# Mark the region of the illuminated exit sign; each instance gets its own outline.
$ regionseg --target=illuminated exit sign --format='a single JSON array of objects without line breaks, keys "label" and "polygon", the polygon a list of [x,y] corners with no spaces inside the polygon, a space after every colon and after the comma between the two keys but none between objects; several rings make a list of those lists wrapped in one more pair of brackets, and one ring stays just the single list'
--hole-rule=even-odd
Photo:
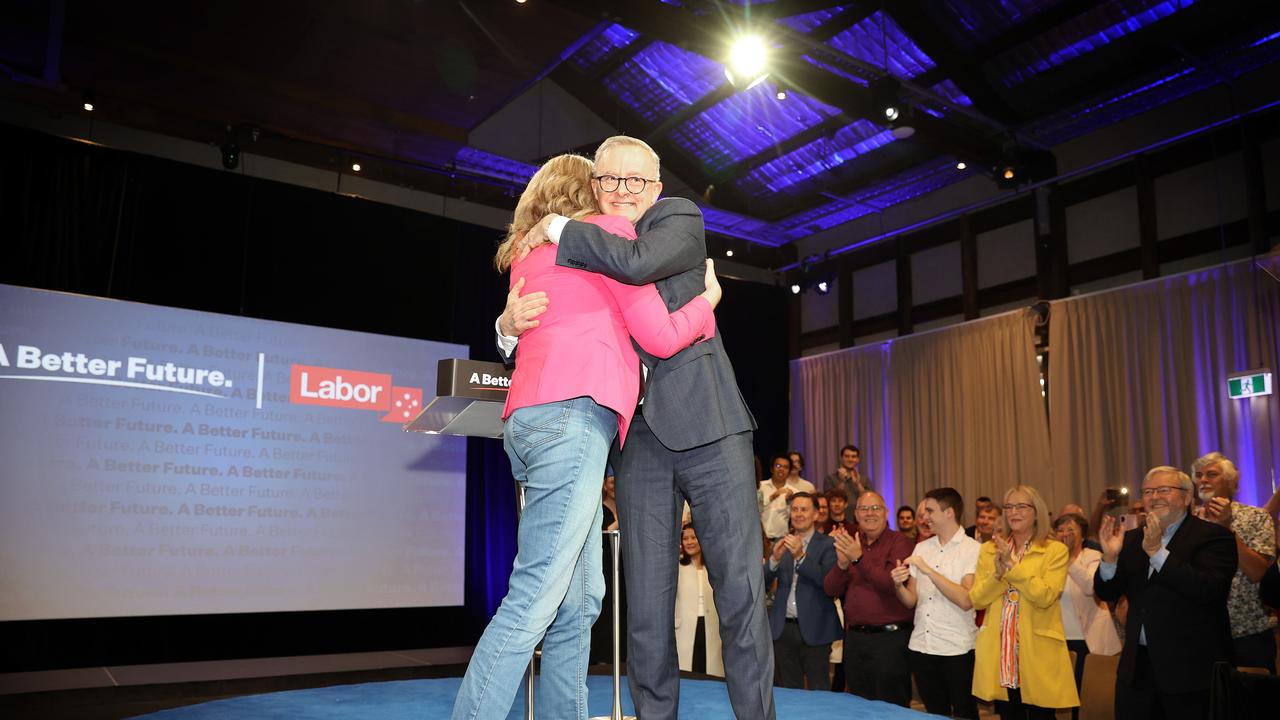
[{"label": "illuminated exit sign", "polygon": [[1228,388],[1230,399],[1239,399],[1272,394],[1272,373],[1266,368],[1237,374],[1228,377]]}]

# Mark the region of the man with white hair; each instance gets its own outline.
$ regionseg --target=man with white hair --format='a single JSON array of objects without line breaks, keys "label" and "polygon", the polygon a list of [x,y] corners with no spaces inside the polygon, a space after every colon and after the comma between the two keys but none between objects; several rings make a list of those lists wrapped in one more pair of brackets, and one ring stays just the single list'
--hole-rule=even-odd
[{"label": "man with white hair", "polygon": [[[648,720],[675,719],[678,710],[679,672],[673,622],[677,574],[682,504],[688,501],[718,610],[728,695],[737,719],[770,720],[775,717],[772,691],[774,668],[772,635],[765,612],[758,515],[752,440],[755,422],[742,397],[719,331],[663,361],[639,349],[645,379],[624,452],[615,444],[609,462],[617,471],[617,495],[626,587],[634,589],[628,600],[628,680],[637,715]],[[682,198],[657,199],[662,191],[657,153],[640,139],[616,135],[605,140],[596,151],[592,189],[603,214],[624,217],[634,224],[639,237],[634,242],[600,231],[597,226],[550,214],[529,232],[521,246],[529,247],[548,241],[558,244],[556,264],[605,275],[628,284],[654,283],[671,310],[704,291],[706,250],[702,215],[696,204]],[[537,317],[552,299],[539,292],[522,297],[518,280],[497,323],[500,350],[510,359],[520,332],[537,325]]]},{"label": "man with white hair", "polygon": [[1109,602],[1128,597],[1125,640],[1117,673],[1114,716],[1129,719],[1163,718],[1204,720],[1208,713],[1210,676],[1214,662],[1231,660],[1231,636],[1226,604],[1237,562],[1235,543],[1231,533],[1219,524],[1202,520],[1188,512],[1194,500],[1194,487],[1189,475],[1173,467],[1159,465],[1147,472],[1141,492],[1147,513],[1144,525],[1124,533],[1116,517],[1107,515],[1098,534],[1104,557],[1094,577],[1095,597]]},{"label": "man with white hair", "polygon": [[1234,499],[1238,493],[1240,474],[1233,462],[1219,452],[1212,452],[1196,460],[1191,468],[1198,495],[1203,504],[1197,513],[1198,517],[1219,524],[1233,532],[1237,548],[1238,563],[1227,602],[1236,666],[1261,667],[1275,674],[1276,643],[1273,618],[1263,606],[1260,596],[1259,583],[1276,556],[1275,530],[1273,521],[1262,508],[1244,505]]}]

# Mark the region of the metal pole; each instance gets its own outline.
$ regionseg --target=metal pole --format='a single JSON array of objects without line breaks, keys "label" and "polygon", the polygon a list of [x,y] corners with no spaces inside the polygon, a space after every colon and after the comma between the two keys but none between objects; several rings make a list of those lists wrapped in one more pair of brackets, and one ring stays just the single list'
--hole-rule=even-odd
[{"label": "metal pole", "polygon": [[612,598],[611,609],[613,621],[612,632],[613,649],[612,653],[613,673],[612,671],[613,688],[612,711],[610,715],[594,717],[590,720],[636,720],[635,716],[626,716],[622,714],[621,694],[620,655],[621,640],[620,633],[619,561],[619,529],[603,531],[609,537],[612,561],[611,578],[610,576]]},{"label": "metal pole", "polygon": [[[525,720],[534,720],[535,670],[535,663],[537,652],[536,648],[530,661],[525,678],[525,703],[526,707],[524,716]],[[518,519],[522,517],[525,505],[525,487],[517,482],[516,486]]]}]

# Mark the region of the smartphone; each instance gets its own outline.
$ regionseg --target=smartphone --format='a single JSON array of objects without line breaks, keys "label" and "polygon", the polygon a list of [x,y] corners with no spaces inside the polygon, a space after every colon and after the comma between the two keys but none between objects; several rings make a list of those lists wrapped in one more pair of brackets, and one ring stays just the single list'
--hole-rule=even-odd
[{"label": "smartphone", "polygon": [[1119,502],[1123,497],[1127,497],[1128,493],[1128,488],[1107,488],[1105,491],[1105,496],[1108,501],[1115,502]]},{"label": "smartphone", "polygon": [[1136,529],[1138,526],[1138,515],[1134,513],[1128,513],[1120,515],[1120,522],[1121,528],[1125,531]]}]

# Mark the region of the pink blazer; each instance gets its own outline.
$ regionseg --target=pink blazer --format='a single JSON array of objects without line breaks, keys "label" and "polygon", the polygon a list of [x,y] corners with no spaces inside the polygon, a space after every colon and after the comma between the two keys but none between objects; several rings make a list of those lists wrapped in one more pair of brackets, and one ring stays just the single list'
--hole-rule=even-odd
[{"label": "pink blazer", "polygon": [[[504,421],[518,408],[586,396],[618,413],[620,442],[624,441],[640,396],[640,362],[630,338],[652,355],[667,358],[696,341],[714,336],[715,320],[710,304],[700,295],[670,314],[655,285],[629,286],[599,274],[556,265],[556,247],[548,244],[537,248],[511,268],[511,283],[525,277],[524,293],[544,290],[551,301],[536,327],[521,334],[516,351],[516,364],[503,415]],[[616,235],[635,240],[635,230],[625,218],[598,215],[584,219]]]}]

